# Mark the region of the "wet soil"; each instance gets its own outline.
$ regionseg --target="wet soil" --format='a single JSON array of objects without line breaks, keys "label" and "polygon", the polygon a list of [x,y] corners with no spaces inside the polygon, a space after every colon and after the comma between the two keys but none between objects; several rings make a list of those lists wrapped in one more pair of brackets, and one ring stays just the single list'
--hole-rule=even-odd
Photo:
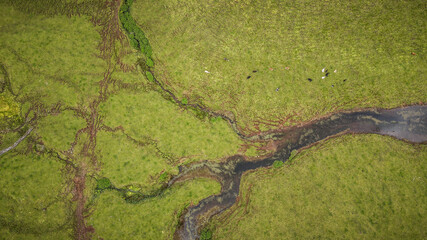
[{"label": "wet soil", "polygon": [[269,133],[267,138],[273,140],[278,147],[275,152],[264,158],[250,161],[243,156],[237,155],[228,158],[225,162],[217,163],[205,161],[188,165],[180,168],[180,173],[169,182],[169,186],[177,182],[196,177],[200,177],[202,171],[204,176],[218,180],[221,185],[221,191],[218,195],[214,195],[200,201],[197,205],[189,207],[181,217],[181,223],[175,234],[175,239],[198,239],[200,230],[209,220],[213,216],[227,209],[233,205],[238,197],[241,177],[244,172],[262,167],[267,167],[272,165],[275,160],[285,162],[289,157],[292,151],[310,146],[322,140],[345,133],[367,133],[391,136],[403,140],[415,143],[427,143],[427,106],[412,106],[388,110],[377,110],[346,113],[339,113],[306,125],[292,128],[282,132]]}]

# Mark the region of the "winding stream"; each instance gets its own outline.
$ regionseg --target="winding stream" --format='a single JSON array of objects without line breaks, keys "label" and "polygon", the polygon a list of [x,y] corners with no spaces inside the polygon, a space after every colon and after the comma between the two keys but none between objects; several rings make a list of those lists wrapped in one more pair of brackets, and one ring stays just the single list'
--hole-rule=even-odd
[{"label": "winding stream", "polygon": [[269,134],[269,139],[274,140],[278,147],[276,151],[268,157],[254,161],[247,161],[244,156],[236,155],[228,158],[225,162],[217,163],[205,161],[193,164],[180,168],[180,173],[168,183],[169,186],[177,182],[192,178],[201,176],[215,179],[219,181],[221,185],[221,192],[217,195],[211,196],[202,200],[196,205],[188,208],[186,213],[181,218],[181,224],[175,233],[175,238],[182,239],[199,239],[198,232],[203,225],[207,223],[212,216],[222,212],[233,205],[238,197],[241,177],[243,173],[249,170],[270,166],[277,160],[284,162],[288,159],[292,150],[298,149],[309,146],[317,142],[341,133],[369,133],[386,135],[416,143],[427,142],[427,106],[411,106],[389,110],[378,110],[343,113],[336,114],[301,127],[296,127],[286,131]]},{"label": "winding stream", "polygon": [[[267,157],[257,160],[248,161],[244,156],[238,155],[229,157],[225,162],[217,163],[206,161],[196,163],[181,167],[179,174],[168,183],[168,187],[175,183],[196,177],[207,177],[215,179],[221,184],[221,192],[217,195],[211,196],[200,201],[198,205],[189,207],[181,217],[181,224],[175,233],[175,238],[182,239],[199,239],[198,233],[200,229],[213,216],[225,210],[233,205],[238,197],[241,177],[243,173],[249,170],[270,166],[277,160],[284,162],[288,159],[292,151],[298,149],[309,146],[324,139],[343,133],[370,133],[386,135],[416,143],[427,142],[427,106],[416,106],[406,107],[389,110],[377,110],[341,113],[336,114],[301,127],[296,127],[280,132],[268,132],[252,136],[247,136],[242,133],[235,122],[233,114],[218,113],[211,110],[200,103],[183,103],[156,78],[151,66],[144,61],[139,65],[152,77],[146,78],[161,88],[160,92],[167,94],[169,99],[176,103],[183,108],[204,112],[208,117],[220,117],[228,122],[233,131],[241,138],[249,141],[272,140],[277,147],[275,152]],[[130,14],[132,1],[125,1],[127,6],[121,9],[121,14],[128,14],[119,20],[133,23],[133,28],[137,29],[145,40],[145,36]],[[134,36],[129,36],[131,32],[127,31],[130,40],[134,39]],[[151,58],[151,51],[149,56],[144,52],[147,58]],[[146,45],[151,49],[147,40]]]}]

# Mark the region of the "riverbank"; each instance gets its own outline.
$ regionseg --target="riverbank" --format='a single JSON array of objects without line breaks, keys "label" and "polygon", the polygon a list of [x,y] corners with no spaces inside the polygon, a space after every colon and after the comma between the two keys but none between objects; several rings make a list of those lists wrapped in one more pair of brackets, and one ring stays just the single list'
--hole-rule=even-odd
[{"label": "riverbank", "polygon": [[210,227],[215,239],[307,239],[317,237],[334,239],[339,238],[356,238],[377,239],[381,238],[422,239],[427,233],[424,227],[427,199],[425,195],[425,188],[427,165],[427,145],[415,145],[387,137],[367,134],[369,135],[347,135],[325,141],[309,149],[303,150],[291,161],[279,168],[265,168],[243,174],[238,202],[229,209],[215,217]]},{"label": "riverbank", "polygon": [[277,142],[278,147],[276,152],[270,156],[256,161],[247,161],[244,156],[237,155],[228,158],[226,162],[220,163],[213,163],[207,161],[180,168],[180,174],[170,181],[169,186],[191,174],[203,171],[208,173],[209,178],[217,178],[221,184],[222,189],[220,194],[206,198],[197,205],[189,208],[187,213],[181,219],[182,223],[175,236],[180,239],[197,239],[202,228],[212,216],[218,214],[231,207],[239,198],[240,183],[242,174],[248,171],[271,166],[276,161],[286,162],[291,155],[292,151],[313,145],[318,142],[343,133],[372,133],[392,136],[396,138],[403,139],[419,143],[427,141],[427,106],[414,106],[399,109],[358,112],[334,115],[327,119],[324,119],[309,125],[294,129],[288,132],[280,133],[273,137]]}]

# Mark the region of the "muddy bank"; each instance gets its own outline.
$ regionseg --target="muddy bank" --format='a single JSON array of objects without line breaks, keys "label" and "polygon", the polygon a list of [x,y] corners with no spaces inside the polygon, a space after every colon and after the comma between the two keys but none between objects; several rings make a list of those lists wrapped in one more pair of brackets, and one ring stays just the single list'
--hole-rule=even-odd
[{"label": "muddy bank", "polygon": [[288,159],[292,150],[298,149],[309,146],[317,142],[332,136],[342,133],[371,133],[392,136],[396,138],[416,143],[420,143],[427,142],[427,106],[412,106],[389,110],[367,111],[335,114],[328,118],[317,121],[301,127],[296,127],[284,132],[273,133],[268,137],[274,140],[278,146],[276,151],[268,157],[254,161],[248,161],[242,156],[237,155],[228,158],[226,162],[218,163],[213,163],[206,161],[179,168],[181,173],[171,180],[168,185],[190,178],[200,175],[196,172],[203,172],[205,176],[216,179],[220,182],[222,188],[220,194],[212,196],[200,201],[198,205],[190,207],[186,213],[181,219],[182,223],[175,233],[175,238],[180,239],[199,239],[198,230],[214,215],[219,213],[232,206],[238,197],[241,177],[243,173],[249,170],[272,165],[274,161],[278,160],[284,162]]}]

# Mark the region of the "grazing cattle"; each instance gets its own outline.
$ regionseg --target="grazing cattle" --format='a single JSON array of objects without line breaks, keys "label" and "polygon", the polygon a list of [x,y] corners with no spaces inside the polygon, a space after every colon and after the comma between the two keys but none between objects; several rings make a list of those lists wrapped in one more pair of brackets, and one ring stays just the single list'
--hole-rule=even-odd
[{"label": "grazing cattle", "polygon": [[347,79],[344,79],[343,82],[346,82]]},{"label": "grazing cattle", "polygon": [[280,87],[279,86],[276,90],[276,92],[278,92]]},{"label": "grazing cattle", "polygon": [[325,76],[328,77],[329,73],[326,73]]},{"label": "grazing cattle", "polygon": [[309,80],[307,81],[312,82],[312,79],[310,78],[307,79]]},{"label": "grazing cattle", "polygon": [[251,76],[247,76],[247,79],[251,78]]},{"label": "grazing cattle", "polygon": [[258,71],[256,70],[251,71],[254,73],[255,73]]}]

